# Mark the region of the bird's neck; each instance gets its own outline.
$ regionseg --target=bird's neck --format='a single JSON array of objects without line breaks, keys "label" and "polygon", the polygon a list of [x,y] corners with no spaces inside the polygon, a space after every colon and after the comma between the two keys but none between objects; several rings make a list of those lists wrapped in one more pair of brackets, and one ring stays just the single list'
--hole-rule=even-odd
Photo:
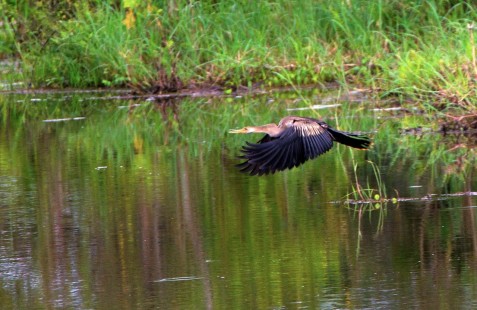
[{"label": "bird's neck", "polygon": [[258,126],[255,130],[255,132],[258,132],[265,133],[272,137],[278,137],[280,134],[282,130],[277,125],[272,123],[273,124],[267,124],[262,126]]}]

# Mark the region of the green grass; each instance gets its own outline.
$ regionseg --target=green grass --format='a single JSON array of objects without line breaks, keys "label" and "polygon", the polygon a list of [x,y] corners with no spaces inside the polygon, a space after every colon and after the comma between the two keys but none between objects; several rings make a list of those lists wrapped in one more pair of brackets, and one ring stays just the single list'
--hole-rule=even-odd
[{"label": "green grass", "polygon": [[[382,89],[383,94],[403,94],[410,97],[453,101],[472,108],[475,102],[475,58],[472,47],[475,43],[468,27],[477,17],[476,9],[470,5],[441,0],[415,1],[350,1],[292,1],[278,0],[253,2],[245,1],[149,1],[142,3],[130,1],[128,8],[90,1],[82,1],[76,4],[64,3],[56,7],[39,6],[26,3],[14,5],[2,3],[0,17],[3,22],[0,34],[3,41],[0,57],[18,57],[22,59],[23,79],[35,86],[65,87],[134,86],[142,89],[171,90],[194,84],[218,85],[228,88],[241,85],[251,86],[258,82],[266,86],[317,84],[332,81],[345,85],[349,84]],[[129,13],[134,15],[127,28],[125,21]],[[23,29],[39,29],[30,32]]]}]

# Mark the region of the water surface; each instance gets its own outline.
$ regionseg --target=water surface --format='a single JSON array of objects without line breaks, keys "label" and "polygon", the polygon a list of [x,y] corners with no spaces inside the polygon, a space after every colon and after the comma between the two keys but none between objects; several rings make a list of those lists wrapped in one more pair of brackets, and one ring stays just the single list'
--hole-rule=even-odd
[{"label": "water surface", "polygon": [[[471,309],[477,306],[477,262],[475,153],[473,138],[426,133],[419,135],[401,134],[401,127],[423,126],[433,128],[424,116],[372,110],[373,104],[362,100],[332,101],[341,105],[319,110],[287,110],[323,103],[329,105],[334,95],[313,90],[302,97],[294,93],[239,97],[186,99],[159,103],[143,100],[128,101],[110,98],[108,94],[83,94],[0,95],[0,304],[2,309],[302,309],[392,309],[415,308],[438,309]],[[338,146],[323,156],[296,169],[267,177],[251,177],[235,169],[239,147],[246,141],[258,140],[260,136],[241,137],[227,134],[228,129],[275,121],[290,113],[324,119],[340,129],[368,131],[376,142],[368,153]],[[410,198],[395,203],[349,205],[344,202],[358,184],[366,188],[384,187],[388,197]],[[382,184],[378,182],[371,163],[379,169]]]}]

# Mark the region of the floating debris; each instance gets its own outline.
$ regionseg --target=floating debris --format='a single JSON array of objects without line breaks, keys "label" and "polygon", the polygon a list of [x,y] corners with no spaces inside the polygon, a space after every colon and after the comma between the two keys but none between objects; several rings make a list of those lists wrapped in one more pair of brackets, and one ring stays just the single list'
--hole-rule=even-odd
[{"label": "floating debris", "polygon": [[408,111],[408,109],[407,108],[399,107],[391,107],[387,108],[374,108],[371,110],[376,112],[387,111],[400,111],[405,110],[403,111]]},{"label": "floating debris", "polygon": [[[118,106],[118,109],[123,109],[137,107],[139,107],[143,104],[129,104],[131,105]],[[152,101],[155,99],[147,98],[146,101]]]},{"label": "floating debris", "polygon": [[165,278],[153,281],[156,282],[175,282],[184,281],[199,280],[204,278],[202,277],[190,276],[187,276],[183,277],[179,277],[169,278]]},{"label": "floating debris", "polygon": [[341,104],[329,104],[327,105],[314,105],[309,107],[297,108],[289,108],[286,110],[291,111],[310,110],[314,110],[323,109],[332,108],[341,106]]},{"label": "floating debris", "polygon": [[477,192],[467,191],[469,192],[461,192],[446,194],[428,194],[422,197],[395,197],[388,199],[347,199],[343,201],[332,201],[329,203],[338,204],[344,203],[347,204],[366,204],[385,203],[390,202],[394,203],[403,202],[408,202],[431,201],[440,201],[445,200],[451,197],[477,196]]},{"label": "floating debris", "polygon": [[26,84],[22,82],[6,83],[2,83],[4,82],[0,83],[0,90],[11,90],[19,88],[24,86]]},{"label": "floating debris", "polygon": [[73,121],[79,120],[83,120],[87,117],[75,117],[71,118],[67,118],[51,119],[43,120],[43,122],[59,122],[70,121],[75,120]]},{"label": "floating debris", "polygon": [[441,194],[441,196],[448,197],[453,197],[470,196],[477,196],[477,192],[468,191],[466,192],[461,192],[445,194]]},{"label": "floating debris", "polygon": [[103,170],[109,168],[106,166],[98,166],[100,167],[96,167],[95,170]]}]

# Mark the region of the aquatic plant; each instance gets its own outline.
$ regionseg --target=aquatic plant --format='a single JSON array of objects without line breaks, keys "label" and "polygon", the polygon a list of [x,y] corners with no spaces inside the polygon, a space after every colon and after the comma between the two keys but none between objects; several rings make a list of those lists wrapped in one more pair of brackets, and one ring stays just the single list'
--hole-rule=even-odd
[{"label": "aquatic plant", "polygon": [[376,187],[372,186],[369,179],[366,180],[366,184],[364,186],[358,179],[358,175],[357,171],[358,167],[357,163],[353,163],[353,169],[355,181],[352,185],[352,192],[346,195],[344,202],[348,207],[352,206],[360,211],[364,210],[367,211],[380,210],[390,202],[394,204],[398,203],[398,197],[389,197],[387,191],[386,186],[382,180],[379,168],[374,162],[368,160],[367,162],[372,168],[372,170]]}]

